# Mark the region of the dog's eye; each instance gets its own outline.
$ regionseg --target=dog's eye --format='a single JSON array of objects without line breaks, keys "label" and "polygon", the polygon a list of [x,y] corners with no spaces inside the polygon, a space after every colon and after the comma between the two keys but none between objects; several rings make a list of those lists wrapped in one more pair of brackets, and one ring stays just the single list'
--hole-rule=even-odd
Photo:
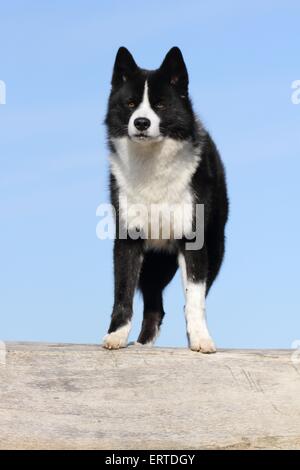
[{"label": "dog's eye", "polygon": [[127,104],[127,106],[131,109],[135,108],[136,105],[134,101],[129,101]]},{"label": "dog's eye", "polygon": [[154,105],[155,109],[161,110],[165,109],[165,107],[164,103],[160,102],[159,102]]}]

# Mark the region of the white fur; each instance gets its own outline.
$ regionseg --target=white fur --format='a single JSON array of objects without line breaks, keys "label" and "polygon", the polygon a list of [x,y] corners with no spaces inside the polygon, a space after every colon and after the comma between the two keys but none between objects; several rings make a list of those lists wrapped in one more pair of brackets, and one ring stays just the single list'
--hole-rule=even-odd
[{"label": "white fur", "polygon": [[[168,245],[167,239],[179,238],[184,230],[185,235],[192,231],[193,208],[193,196],[190,186],[191,179],[198,166],[200,159],[199,152],[195,151],[193,145],[187,141],[177,141],[170,138],[166,138],[158,142],[135,142],[126,137],[113,139],[116,152],[110,156],[111,170],[116,179],[119,189],[120,217],[124,224],[128,223],[128,229],[131,230],[137,227],[147,235],[149,245],[160,248]],[[170,236],[165,236],[155,223],[151,224],[155,218],[150,216],[154,214],[160,213],[162,218],[162,227],[170,226]]]},{"label": "white fur", "polygon": [[117,349],[126,347],[127,345],[128,338],[131,327],[131,322],[128,322],[127,324],[121,327],[117,330],[114,332],[107,334],[103,339],[103,346],[108,349]]},{"label": "white fur", "polygon": [[147,136],[156,139],[160,138],[160,129],[159,125],[160,123],[160,119],[158,115],[154,111],[151,107],[149,100],[148,91],[148,84],[146,80],[145,82],[143,97],[142,101],[137,109],[133,113],[130,118],[128,126],[128,133],[130,137],[134,137],[138,132],[134,124],[135,119],[140,118],[148,118],[151,123],[150,127],[144,132]]},{"label": "white fur", "polygon": [[195,351],[200,351],[204,353],[211,353],[216,351],[214,343],[209,333],[206,321],[205,305],[206,283],[204,282],[195,282],[189,279],[186,272],[186,264],[183,255],[180,255],[178,259],[181,270],[186,301],[185,312],[186,322],[190,348]]},{"label": "white fur", "polygon": [[183,288],[185,297],[186,298],[187,279],[186,266],[185,259],[183,255],[183,254],[180,253],[178,256],[178,264],[180,268],[181,275]]}]

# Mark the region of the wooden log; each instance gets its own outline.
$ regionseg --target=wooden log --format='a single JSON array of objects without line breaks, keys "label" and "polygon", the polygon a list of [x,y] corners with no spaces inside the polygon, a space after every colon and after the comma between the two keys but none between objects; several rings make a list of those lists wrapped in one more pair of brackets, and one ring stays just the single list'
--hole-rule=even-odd
[{"label": "wooden log", "polygon": [[222,350],[213,355],[204,355],[184,349],[172,349],[137,347],[133,346],[117,351],[107,351],[96,345],[82,345],[6,343],[7,353],[0,362],[0,449],[259,449],[300,449],[300,365],[292,360],[292,351],[250,350]]}]

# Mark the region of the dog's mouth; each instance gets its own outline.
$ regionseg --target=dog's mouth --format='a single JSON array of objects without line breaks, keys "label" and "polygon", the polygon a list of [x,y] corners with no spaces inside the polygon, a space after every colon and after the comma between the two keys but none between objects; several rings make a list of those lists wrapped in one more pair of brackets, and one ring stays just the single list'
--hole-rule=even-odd
[{"label": "dog's mouth", "polygon": [[145,133],[141,132],[141,133],[134,134],[133,136],[134,140],[140,141],[149,140],[151,139],[151,137]]},{"label": "dog's mouth", "polygon": [[157,142],[161,140],[162,138],[162,136],[160,135],[156,137],[157,136],[150,136],[146,133],[142,132],[138,133],[137,133],[131,136],[130,137],[131,140],[135,142],[141,142],[139,143],[146,142]]}]

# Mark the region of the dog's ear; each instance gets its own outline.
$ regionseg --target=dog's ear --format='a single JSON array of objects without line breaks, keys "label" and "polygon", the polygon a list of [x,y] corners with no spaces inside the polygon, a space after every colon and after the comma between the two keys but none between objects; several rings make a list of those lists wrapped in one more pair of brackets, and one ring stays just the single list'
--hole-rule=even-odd
[{"label": "dog's ear", "polygon": [[113,70],[112,81],[111,80],[112,87],[117,87],[121,85],[129,79],[136,71],[138,67],[131,54],[125,47],[120,47],[117,53]]},{"label": "dog's ear", "polygon": [[160,67],[160,70],[168,80],[170,84],[182,92],[187,92],[188,88],[188,74],[186,66],[181,52],[178,47],[173,47],[167,54],[163,62]]}]

